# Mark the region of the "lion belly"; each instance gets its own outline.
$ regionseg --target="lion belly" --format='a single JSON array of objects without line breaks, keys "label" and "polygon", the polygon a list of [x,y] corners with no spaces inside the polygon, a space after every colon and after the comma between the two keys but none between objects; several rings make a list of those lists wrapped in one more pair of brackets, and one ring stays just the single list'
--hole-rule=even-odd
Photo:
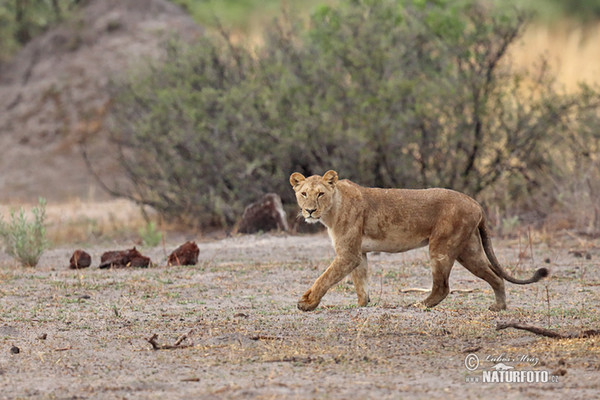
[{"label": "lion belly", "polygon": [[376,239],[365,236],[363,236],[362,243],[362,252],[366,253],[375,251],[395,253],[402,252],[424,246],[428,244],[428,240],[421,238],[403,238],[399,237],[380,239]]}]

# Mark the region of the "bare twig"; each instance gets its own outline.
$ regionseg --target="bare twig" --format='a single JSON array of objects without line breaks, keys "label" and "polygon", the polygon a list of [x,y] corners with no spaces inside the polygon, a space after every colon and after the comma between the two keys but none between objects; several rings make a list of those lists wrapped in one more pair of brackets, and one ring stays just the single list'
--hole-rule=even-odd
[{"label": "bare twig", "polygon": [[543,328],[535,326],[523,324],[518,322],[498,322],[495,330],[502,330],[508,328],[513,328],[517,329],[526,330],[535,334],[552,338],[564,339],[575,338],[585,338],[593,336],[600,336],[600,330],[588,330],[582,331],[578,333],[569,333],[565,334],[553,331]]},{"label": "bare twig", "polygon": [[178,349],[192,347],[193,343],[182,345],[181,343],[190,336],[193,330],[190,330],[189,332],[180,336],[173,345],[163,344],[162,345],[157,342],[158,334],[153,334],[150,338],[146,339],[152,346],[153,350],[165,350]]},{"label": "bare twig", "polygon": [[471,293],[476,291],[479,289],[471,289],[473,288],[467,289],[462,289],[458,288],[460,289],[451,289],[450,293],[452,294],[455,293]]},{"label": "bare twig", "polygon": [[[162,246],[165,259],[166,258],[167,258],[166,246],[165,241],[165,234],[162,234],[161,236]],[[161,217],[161,226],[162,224],[162,215]]]},{"label": "bare twig", "polygon": [[401,294],[402,293],[421,292],[430,292],[431,290],[432,289],[422,288],[406,288],[404,289],[400,289]]},{"label": "bare twig", "polygon": [[281,337],[266,335],[259,334],[255,335],[249,337],[251,338],[249,339],[257,341],[262,340],[283,340],[283,338]]},{"label": "bare twig", "polygon": [[[408,288],[400,289],[401,294],[402,293],[421,292],[430,292],[431,290],[432,289],[424,288],[418,288],[414,287],[416,288]],[[453,289],[449,292],[452,293],[471,293],[476,291],[478,289],[463,289],[459,288],[457,289]]]},{"label": "bare twig", "polygon": [[546,297],[547,309],[547,322],[549,326],[550,320],[550,303],[549,288],[548,284],[545,284]]},{"label": "bare twig", "polygon": [[380,287],[378,299],[377,303],[378,305],[381,301],[383,288],[383,271],[380,275]]},{"label": "bare twig", "polygon": [[533,247],[533,243],[531,231],[531,226],[528,226],[528,237],[530,253],[531,260],[531,264],[534,265],[535,265]]},{"label": "bare twig", "polygon": [[287,357],[277,358],[265,360],[264,362],[269,363],[290,362],[295,363],[299,363],[308,364],[317,361],[322,361],[322,357],[316,357],[308,356],[304,357],[300,356],[291,356]]}]

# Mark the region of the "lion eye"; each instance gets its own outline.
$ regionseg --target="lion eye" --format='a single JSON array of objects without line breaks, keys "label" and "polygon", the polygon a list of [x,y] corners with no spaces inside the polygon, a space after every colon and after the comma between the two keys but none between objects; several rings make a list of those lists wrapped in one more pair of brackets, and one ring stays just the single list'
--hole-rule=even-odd
[{"label": "lion eye", "polygon": [[322,197],[324,194],[325,193],[322,192],[318,193],[318,198]]},{"label": "lion eye", "polygon": [[307,193],[306,192],[302,192],[301,194],[303,197],[307,197]]}]

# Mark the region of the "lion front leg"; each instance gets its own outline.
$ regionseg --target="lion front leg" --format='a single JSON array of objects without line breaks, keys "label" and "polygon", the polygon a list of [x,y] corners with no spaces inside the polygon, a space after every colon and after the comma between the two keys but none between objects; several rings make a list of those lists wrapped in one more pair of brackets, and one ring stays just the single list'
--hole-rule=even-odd
[{"label": "lion front leg", "polygon": [[359,266],[353,270],[351,274],[353,282],[358,298],[358,306],[363,307],[367,306],[370,300],[369,294],[368,271],[368,266],[367,257],[366,253],[363,253],[361,262]]},{"label": "lion front leg", "polygon": [[362,258],[358,256],[337,256],[332,263],[327,269],[315,282],[310,289],[305,292],[298,302],[298,309],[305,311],[312,311],[318,306],[322,298],[330,288],[339,282],[361,264]]}]

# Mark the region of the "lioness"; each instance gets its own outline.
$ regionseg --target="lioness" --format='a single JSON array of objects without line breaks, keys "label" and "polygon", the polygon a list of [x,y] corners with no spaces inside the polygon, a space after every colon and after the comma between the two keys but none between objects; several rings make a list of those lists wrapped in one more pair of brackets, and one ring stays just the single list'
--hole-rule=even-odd
[{"label": "lioness", "polygon": [[358,306],[366,306],[369,301],[367,253],[372,251],[391,252],[401,252],[428,245],[433,277],[432,293],[421,303],[427,307],[433,307],[442,301],[449,293],[448,281],[455,259],[475,275],[489,283],[494,290],[496,302],[489,309],[495,311],[506,309],[504,279],[516,284],[527,284],[536,282],[549,274],[546,268],[539,268],[530,279],[522,280],[516,279],[506,273],[497,260],[493,251],[482,207],[473,199],[459,192],[439,188],[419,190],[366,188],[347,180],[338,181],[338,174],[330,169],[322,176],[314,175],[307,178],[296,172],[289,177],[303,216],[308,223],[320,222],[327,227],[336,255],[332,263],[298,301],[298,309],[305,311],[314,310],[329,289],[350,273],[358,296]]}]

